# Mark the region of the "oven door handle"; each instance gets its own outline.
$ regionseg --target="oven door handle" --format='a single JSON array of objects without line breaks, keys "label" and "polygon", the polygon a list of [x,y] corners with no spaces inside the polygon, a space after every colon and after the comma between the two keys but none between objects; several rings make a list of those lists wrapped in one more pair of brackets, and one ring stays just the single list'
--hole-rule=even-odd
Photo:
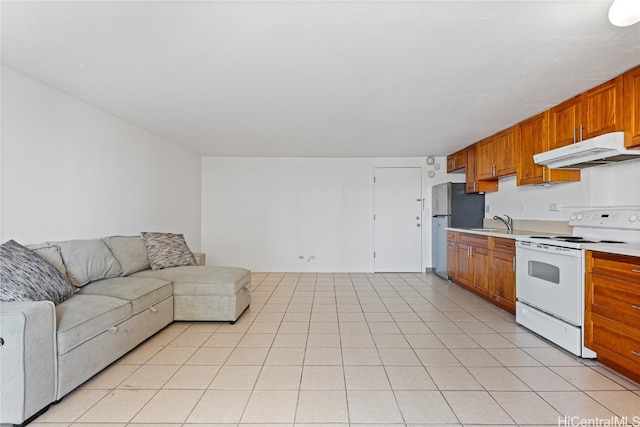
[{"label": "oven door handle", "polygon": [[[526,251],[532,251],[550,254],[557,255],[567,256],[577,258],[581,256],[581,250],[579,249],[564,248],[544,245],[542,246],[536,244],[532,245],[527,244],[527,242],[516,242],[516,248]],[[515,257],[518,257],[517,253]]]}]

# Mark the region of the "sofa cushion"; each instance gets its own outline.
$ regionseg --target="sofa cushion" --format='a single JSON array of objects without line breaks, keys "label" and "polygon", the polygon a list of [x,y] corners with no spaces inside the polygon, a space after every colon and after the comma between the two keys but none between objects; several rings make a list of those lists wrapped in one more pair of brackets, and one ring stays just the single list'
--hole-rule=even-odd
[{"label": "sofa cushion", "polygon": [[88,283],[99,280],[118,276],[122,274],[122,269],[119,263],[104,242],[98,239],[91,239],[87,240],[74,240],[50,242],[60,248],[61,253],[67,270],[67,275],[73,284],[78,287],[84,286]]},{"label": "sofa cushion", "polygon": [[50,264],[54,266],[63,276],[67,277],[67,271],[63,261],[62,256],[58,247],[49,243],[40,243],[42,244],[27,245],[26,247],[34,252],[40,256],[44,259]]},{"label": "sofa cushion", "polygon": [[141,234],[146,247],[151,267],[154,270],[180,266],[192,266],[197,265],[197,261],[188,247],[182,234],[147,232]]},{"label": "sofa cushion", "polygon": [[233,267],[199,266],[193,267],[174,267],[155,271],[151,270],[140,271],[132,276],[137,277],[149,277],[166,280],[173,282],[174,295],[222,295],[233,296],[242,288],[250,285],[251,275],[249,270],[243,268]]},{"label": "sofa cushion", "polygon": [[61,274],[56,268],[34,252],[12,240],[0,245],[0,301],[51,301],[55,304],[59,304],[71,296],[76,290],[66,277]]},{"label": "sofa cushion", "polygon": [[150,268],[149,260],[146,248],[143,239],[139,236],[108,236],[101,239],[107,246],[120,264],[123,270],[122,275],[127,276],[133,273]]},{"label": "sofa cushion", "polygon": [[101,295],[84,295],[76,294],[56,307],[57,329],[57,354],[64,354],[83,343],[117,325],[132,316],[132,307],[129,301]]},{"label": "sofa cushion", "polygon": [[132,306],[132,311],[134,315],[139,313],[173,295],[172,283],[168,281],[143,277],[118,277],[94,282],[83,287],[78,293],[81,295],[100,295],[109,296],[129,301]]}]

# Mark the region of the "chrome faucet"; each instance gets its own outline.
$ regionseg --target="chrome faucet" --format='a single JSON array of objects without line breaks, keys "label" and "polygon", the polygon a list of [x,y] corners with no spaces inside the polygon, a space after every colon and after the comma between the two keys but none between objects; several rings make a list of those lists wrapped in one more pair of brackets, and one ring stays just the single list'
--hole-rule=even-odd
[{"label": "chrome faucet", "polygon": [[503,218],[497,215],[493,217],[494,220],[498,220],[502,222],[507,226],[507,229],[510,233],[513,229],[513,222],[512,218],[505,214],[504,216],[507,218],[506,220]]}]

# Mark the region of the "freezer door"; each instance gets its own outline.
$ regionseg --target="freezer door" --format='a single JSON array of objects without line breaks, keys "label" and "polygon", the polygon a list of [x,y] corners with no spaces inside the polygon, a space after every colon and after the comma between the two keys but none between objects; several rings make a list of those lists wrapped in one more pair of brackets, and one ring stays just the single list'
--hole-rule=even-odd
[{"label": "freezer door", "polygon": [[450,226],[462,228],[483,227],[485,194],[469,194],[465,192],[465,183],[451,183],[450,200],[451,217]]},{"label": "freezer door", "polygon": [[448,215],[450,212],[450,189],[451,183],[443,183],[432,187],[432,216],[441,215]]}]

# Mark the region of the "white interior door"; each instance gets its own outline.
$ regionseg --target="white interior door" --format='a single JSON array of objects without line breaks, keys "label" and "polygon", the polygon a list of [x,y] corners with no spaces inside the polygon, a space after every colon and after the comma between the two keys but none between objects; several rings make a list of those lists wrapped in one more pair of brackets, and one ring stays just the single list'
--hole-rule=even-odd
[{"label": "white interior door", "polygon": [[388,168],[374,168],[374,272],[422,272],[422,214],[423,210],[422,189],[422,169],[418,167],[390,167]]}]

